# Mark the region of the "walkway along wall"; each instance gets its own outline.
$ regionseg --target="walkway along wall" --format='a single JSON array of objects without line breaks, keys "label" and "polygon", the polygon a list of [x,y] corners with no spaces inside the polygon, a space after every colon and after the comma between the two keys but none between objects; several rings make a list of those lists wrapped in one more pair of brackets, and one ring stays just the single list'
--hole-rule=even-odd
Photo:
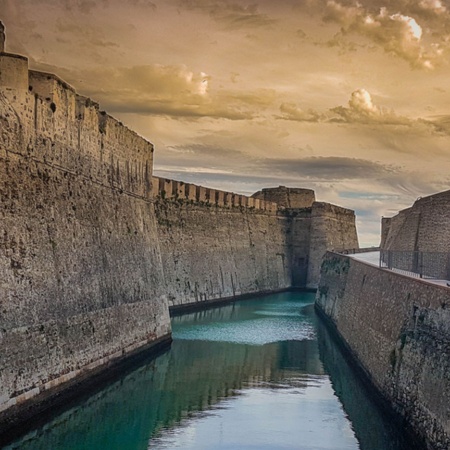
[{"label": "walkway along wall", "polygon": [[321,277],[316,299],[317,308],[325,315],[347,345],[355,359],[363,369],[374,386],[393,410],[404,422],[406,430],[413,435],[420,436],[424,441],[423,447],[432,450],[442,450],[450,448],[450,289],[408,277],[367,264],[343,255],[327,253],[322,266]]}]

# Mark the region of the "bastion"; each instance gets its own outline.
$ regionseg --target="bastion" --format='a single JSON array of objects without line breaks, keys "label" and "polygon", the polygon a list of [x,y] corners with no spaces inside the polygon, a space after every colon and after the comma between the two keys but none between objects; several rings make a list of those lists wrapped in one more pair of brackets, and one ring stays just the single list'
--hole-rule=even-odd
[{"label": "bastion", "polygon": [[312,190],[281,187],[268,189],[251,197],[212,188],[153,176],[153,145],[99,108],[96,102],[79,94],[55,74],[29,70],[27,57],[4,53],[4,34],[0,25],[0,340],[2,363],[0,367],[0,436],[43,408],[63,399],[68,392],[77,393],[81,384],[95,375],[107,373],[132,357],[171,345],[170,310],[233,299],[240,296],[298,288],[317,288],[320,260],[326,251],[358,247],[354,211],[316,201]]},{"label": "bastion", "polygon": [[[328,252],[322,263],[321,276],[316,299],[317,309],[336,332],[366,380],[376,393],[376,397],[402,426],[416,444],[418,449],[441,450],[450,448],[450,291],[448,279],[440,282],[413,277],[413,264],[407,267],[406,257],[415,260],[420,251],[446,257],[432,260],[439,266],[448,264],[450,247],[450,190],[418,199],[413,206],[402,211],[392,218],[382,218],[381,251],[401,255],[401,267],[396,267],[395,261],[386,268],[381,268],[342,254]],[[441,273],[443,268],[434,266],[430,268],[437,273]],[[420,267],[420,274],[424,273],[424,267]]]}]

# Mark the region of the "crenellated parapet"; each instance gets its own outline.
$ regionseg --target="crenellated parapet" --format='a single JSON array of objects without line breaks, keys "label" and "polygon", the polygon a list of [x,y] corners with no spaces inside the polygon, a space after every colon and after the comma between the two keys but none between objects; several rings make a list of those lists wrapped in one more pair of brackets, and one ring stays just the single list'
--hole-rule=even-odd
[{"label": "crenellated parapet", "polygon": [[267,201],[230,192],[215,189],[175,180],[157,177],[152,177],[152,197],[156,199],[182,201],[188,201],[195,203],[203,204],[225,208],[244,208],[272,213],[278,212],[278,204],[271,201]]}]

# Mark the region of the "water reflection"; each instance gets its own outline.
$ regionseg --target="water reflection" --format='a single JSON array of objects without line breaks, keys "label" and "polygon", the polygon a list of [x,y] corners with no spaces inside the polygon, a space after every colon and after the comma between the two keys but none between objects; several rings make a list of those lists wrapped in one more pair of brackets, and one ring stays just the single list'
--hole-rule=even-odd
[{"label": "water reflection", "polygon": [[318,321],[316,328],[317,332],[320,356],[326,371],[330,374],[334,389],[351,420],[353,428],[358,439],[362,450],[414,450],[411,442],[407,442],[405,438],[391,421],[386,418],[368,395],[367,389],[351,368],[348,362],[344,357],[340,348],[336,346],[328,330],[322,322]]},{"label": "water reflection", "polygon": [[[170,351],[131,372],[8,447],[8,449],[43,450],[83,450],[98,449],[119,450],[169,449],[173,448],[242,449],[358,449],[359,445],[348,419],[332,388],[332,381],[346,405],[348,380],[350,376],[323,327],[317,323],[311,304],[315,298],[312,294],[288,293],[240,302],[219,308],[173,318],[174,341]],[[360,426],[359,411],[366,417],[373,408],[361,392],[348,407],[362,450],[404,450],[398,446],[384,446],[391,437],[386,434],[382,420],[369,426]],[[317,333],[325,368],[319,356]],[[331,383],[327,371],[333,374]]]}]

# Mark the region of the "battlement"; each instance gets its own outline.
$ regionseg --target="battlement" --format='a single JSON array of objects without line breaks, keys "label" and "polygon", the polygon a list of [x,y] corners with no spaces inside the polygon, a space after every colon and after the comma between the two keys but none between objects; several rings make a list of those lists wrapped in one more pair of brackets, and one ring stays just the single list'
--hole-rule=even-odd
[{"label": "battlement", "polygon": [[180,181],[169,179],[156,177],[152,177],[152,197],[162,199],[183,200],[226,208],[240,207],[273,213],[278,212],[278,205],[274,202],[266,201],[230,192],[218,190]]},{"label": "battlement", "polygon": [[22,96],[27,92],[29,84],[28,59],[25,57],[18,55],[6,53],[0,53],[0,87],[4,92],[6,96],[13,100],[22,95]]}]

